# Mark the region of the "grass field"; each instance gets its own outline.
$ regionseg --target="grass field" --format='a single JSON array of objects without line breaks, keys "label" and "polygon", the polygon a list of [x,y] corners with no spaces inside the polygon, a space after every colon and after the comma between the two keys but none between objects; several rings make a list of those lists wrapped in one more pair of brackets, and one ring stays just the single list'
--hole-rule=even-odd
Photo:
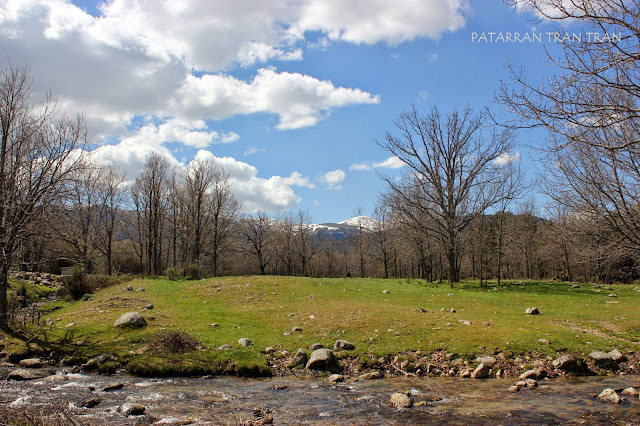
[{"label": "grass field", "polygon": [[[55,303],[60,307],[45,316],[54,323],[48,327],[33,327],[34,339],[41,347],[84,359],[102,353],[110,353],[128,361],[130,370],[160,374],[167,368],[167,373],[221,373],[246,369],[267,370],[263,349],[268,346],[294,353],[299,348],[320,342],[329,348],[337,338],[356,344],[356,354],[386,355],[418,350],[428,353],[440,349],[457,353],[464,357],[502,352],[511,356],[526,355],[536,352],[554,357],[565,352],[579,354],[615,348],[622,350],[640,350],[640,294],[636,287],[619,285],[601,288],[586,283],[572,289],[569,283],[527,282],[523,285],[509,282],[498,289],[492,286],[481,288],[477,282],[461,283],[452,288],[445,284],[434,284],[416,280],[370,279],[324,279],[266,276],[246,276],[189,281],[171,281],[164,279],[140,279],[128,282],[136,291],[124,291],[125,284],[101,290],[85,301]],[[234,346],[227,351],[208,350],[195,352],[188,356],[136,354],[154,334],[163,330],[181,330],[195,337],[209,350],[227,344]],[[112,325],[123,312],[140,311],[150,326],[140,330],[119,330]],[[238,345],[237,340],[243,337],[251,339],[255,345],[244,348]],[[525,315],[525,308],[536,306],[543,315]],[[153,304],[153,310],[142,309],[149,303]],[[292,331],[292,327],[302,327],[302,332]],[[6,338],[7,351],[12,346]]]}]

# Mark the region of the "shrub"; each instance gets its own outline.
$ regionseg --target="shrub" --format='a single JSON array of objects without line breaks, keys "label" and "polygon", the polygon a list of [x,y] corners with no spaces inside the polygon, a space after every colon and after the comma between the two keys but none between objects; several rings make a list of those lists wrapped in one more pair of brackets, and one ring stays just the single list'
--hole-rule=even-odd
[{"label": "shrub", "polygon": [[169,267],[165,270],[165,274],[169,280],[174,281],[176,281],[182,278],[183,274],[181,270],[173,267]]},{"label": "shrub", "polygon": [[147,350],[151,352],[174,354],[195,350],[200,346],[200,342],[189,334],[181,331],[166,331],[164,332],[156,333],[151,339],[147,346]]},{"label": "shrub", "polygon": [[64,287],[68,290],[70,295],[74,300],[78,300],[82,298],[85,294],[94,292],[88,280],[87,276],[84,270],[81,266],[75,266],[73,269],[72,275],[68,277],[64,277],[63,282]]},{"label": "shrub", "polygon": [[198,262],[187,265],[185,268],[184,275],[190,280],[196,280],[200,279],[201,275],[201,270],[198,263],[196,263]]}]

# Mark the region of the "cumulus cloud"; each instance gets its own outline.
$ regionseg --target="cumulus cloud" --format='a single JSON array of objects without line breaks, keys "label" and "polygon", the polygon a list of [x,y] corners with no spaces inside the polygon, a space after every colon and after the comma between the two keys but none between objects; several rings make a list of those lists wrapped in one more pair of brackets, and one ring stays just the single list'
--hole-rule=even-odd
[{"label": "cumulus cloud", "polygon": [[338,190],[342,188],[340,184],[345,180],[346,174],[341,168],[336,170],[330,171],[324,174],[318,178],[318,181],[322,182],[327,184],[329,189]]},{"label": "cumulus cloud", "polygon": [[276,127],[281,130],[312,126],[327,115],[332,108],[356,104],[374,104],[380,102],[379,96],[374,96],[359,89],[336,87],[329,81],[322,81],[307,75],[285,72],[279,73],[273,68],[262,68],[250,83],[231,76],[218,74],[209,74],[198,77],[189,75],[173,101],[172,110],[176,114],[192,117],[205,117],[213,119],[223,119],[239,114],[248,114],[261,112],[272,113],[279,116],[279,122]]},{"label": "cumulus cloud", "polygon": [[291,186],[302,186],[310,188],[314,187],[307,177],[302,176],[299,172],[293,172],[289,177],[273,176],[265,179],[258,177],[258,168],[230,157],[218,157],[209,151],[199,150],[195,156],[195,160],[205,160],[210,161],[216,166],[224,170],[229,176],[232,192],[242,203],[245,210],[252,212],[263,210],[271,212],[279,212],[290,209],[295,208],[301,200],[295,193]]},{"label": "cumulus cloud", "polygon": [[520,159],[520,154],[519,152],[515,152],[515,154],[511,154],[507,152],[498,156],[493,162],[495,166],[503,166],[511,163]]},{"label": "cumulus cloud", "polygon": [[352,164],[349,168],[350,170],[363,171],[368,171],[380,168],[389,169],[396,169],[404,167],[405,163],[396,156],[392,156],[381,162],[368,162],[358,163]]},{"label": "cumulus cloud", "polygon": [[230,143],[236,141],[239,137],[236,133],[232,132],[222,133],[215,131],[209,131],[205,122],[201,120],[188,121],[184,120],[171,119],[161,124],[146,124],[136,131],[122,139],[123,142],[128,142],[134,144],[160,145],[169,142],[178,142],[196,148],[204,148],[216,143]]}]

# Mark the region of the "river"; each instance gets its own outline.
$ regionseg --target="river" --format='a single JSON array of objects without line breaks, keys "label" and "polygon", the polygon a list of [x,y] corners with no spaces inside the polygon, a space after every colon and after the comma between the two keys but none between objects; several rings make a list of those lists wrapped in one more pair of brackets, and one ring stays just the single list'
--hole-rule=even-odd
[{"label": "river", "polygon": [[[293,378],[241,379],[233,377],[152,379],[119,375],[109,376],[61,373],[56,376],[56,380],[0,381],[0,403],[12,408],[40,407],[43,412],[65,411],[83,424],[152,424],[158,421],[168,423],[189,419],[200,424],[238,424],[242,420],[252,419],[255,407],[271,409],[275,424],[462,424],[466,425],[499,424],[603,424],[640,425],[640,399],[627,396],[622,404],[615,405],[602,402],[592,397],[606,388],[640,387],[640,376],[619,376],[576,378],[559,378],[541,381],[538,388],[511,392],[506,389],[517,381],[513,378],[479,380],[455,378],[390,378],[334,384],[322,380]],[[392,408],[389,403],[390,394],[397,392],[411,392],[414,407],[402,411]],[[134,402],[146,406],[146,412],[143,416],[127,417],[115,411],[123,402]],[[80,408],[81,401],[96,397],[102,401],[95,408]],[[103,392],[104,387],[123,382],[123,389]]]}]

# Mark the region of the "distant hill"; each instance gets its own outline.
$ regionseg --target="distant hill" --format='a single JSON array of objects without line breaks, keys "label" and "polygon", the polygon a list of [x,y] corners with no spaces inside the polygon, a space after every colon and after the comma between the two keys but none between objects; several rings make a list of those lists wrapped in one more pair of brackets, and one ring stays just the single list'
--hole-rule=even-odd
[{"label": "distant hill", "polygon": [[310,225],[314,235],[321,239],[328,239],[341,240],[357,234],[361,223],[364,231],[369,233],[374,231],[376,224],[375,220],[367,216],[359,216],[336,223],[330,223],[314,224]]}]

